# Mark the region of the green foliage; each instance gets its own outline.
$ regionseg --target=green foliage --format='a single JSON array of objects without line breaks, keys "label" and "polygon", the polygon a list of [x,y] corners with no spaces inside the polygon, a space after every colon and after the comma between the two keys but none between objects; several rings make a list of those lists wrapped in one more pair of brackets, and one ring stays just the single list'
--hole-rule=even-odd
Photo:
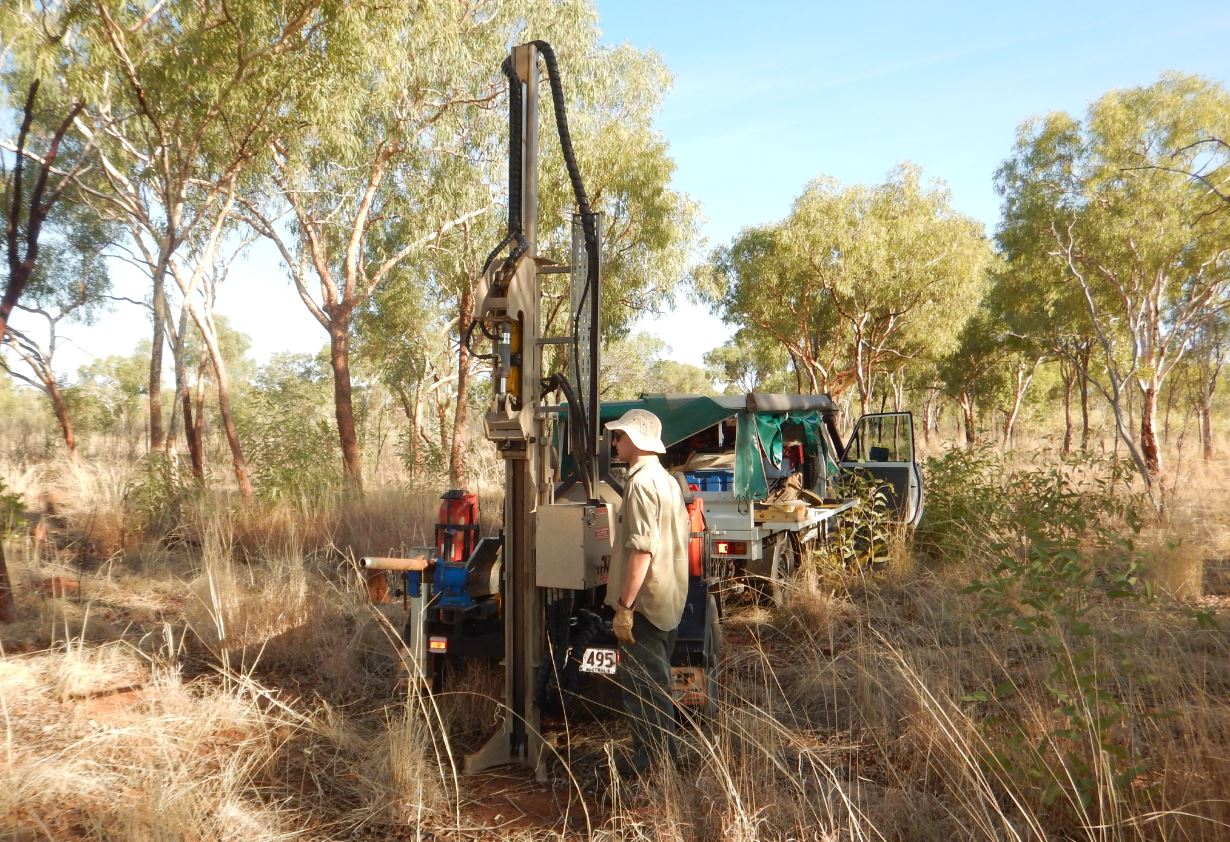
[{"label": "green foliage", "polygon": [[126,356],[115,355],[94,361],[78,368],[77,384],[64,390],[64,395],[78,428],[100,432],[116,432],[132,426],[137,423],[143,408],[143,397],[147,394],[150,362],[150,342],[143,339],[132,353]]},{"label": "green foliage", "polygon": [[[1037,742],[1028,741],[1016,721],[999,722],[1013,736],[992,762],[1038,787],[1044,802],[1053,804],[1068,792],[1076,792],[1085,811],[1138,774],[1125,725],[1127,713],[1116,694],[1117,684],[1134,675],[1128,636],[1100,629],[1092,612],[1117,603],[1144,603],[1152,598],[1152,589],[1143,576],[1146,560],[1136,543],[1143,497],[1132,490],[1133,468],[1130,462],[1088,455],[1013,469],[995,450],[983,449],[952,451],[927,461],[929,503],[919,534],[919,547],[931,557],[952,562],[972,558],[982,572],[965,591],[978,597],[977,615],[984,623],[1025,638],[1029,646],[1045,652],[1052,666],[1047,682],[1054,717],[1062,724]],[[1016,685],[1009,681],[995,688],[995,696],[1009,704]],[[982,690],[965,698],[970,704],[989,700],[992,694]]]},{"label": "green foliage", "polygon": [[0,479],[0,538],[5,538],[12,534],[23,521],[25,508],[21,495],[7,491],[6,485]]},{"label": "green foliage", "polygon": [[651,370],[660,360],[667,347],[665,342],[649,333],[639,332],[633,335],[607,340],[602,350],[602,364],[599,374],[599,390],[601,399],[605,401],[632,399],[649,390],[646,386]]},{"label": "green foliage", "polygon": [[923,185],[918,168],[902,164],[881,185],[845,187],[825,177],[809,184],[783,223],[745,230],[728,246],[716,250],[697,274],[698,291],[726,321],[741,325],[783,346],[809,391],[838,393],[857,383],[864,404],[874,390],[877,376],[898,371],[918,355],[947,351],[981,295],[990,250],[978,223],[955,212],[942,184]]},{"label": "green foliage", "polygon": [[[1198,325],[1230,301],[1230,276],[1224,263],[1230,247],[1230,229],[1224,223],[1225,202],[1196,173],[1219,179],[1230,161],[1230,148],[1209,139],[1230,137],[1230,93],[1221,85],[1199,77],[1169,73],[1150,86],[1112,91],[1091,105],[1083,121],[1059,112],[1022,124],[1013,155],[996,171],[996,187],[1004,199],[1004,217],[996,236],[1009,265],[1032,293],[1018,302],[1027,322],[1047,322],[1055,312],[1054,329],[1040,328],[1055,346],[1075,336],[1095,337],[1100,364],[1093,379],[1111,404],[1118,432],[1145,482],[1151,486],[1162,468],[1154,428],[1155,399]],[[1141,400],[1138,425],[1127,405],[1129,389]]]},{"label": "green foliage", "polygon": [[437,483],[440,477],[447,474],[450,455],[450,440],[447,435],[441,438],[420,436],[416,444],[412,439],[414,432],[410,426],[402,429],[398,436],[396,451],[403,466],[413,481],[422,481],[429,484]]},{"label": "green foliage", "polygon": [[0,449],[15,457],[29,454],[42,448],[51,425],[50,408],[40,392],[29,388],[18,388],[8,374],[0,369]]},{"label": "green foliage", "polygon": [[673,360],[665,359],[656,361],[650,368],[649,375],[644,387],[644,391],[651,392],[710,395],[717,393],[706,371],[698,366]]},{"label": "green foliage", "polygon": [[329,413],[332,404],[331,379],[321,359],[309,355],[283,353],[274,355],[270,362],[261,367],[237,417],[237,423],[245,452],[249,457],[253,481],[259,495],[269,499],[288,497],[314,497],[333,489],[341,479],[335,432]]},{"label": "green foliage", "polygon": [[788,368],[788,357],[781,345],[748,328],[741,328],[730,341],[705,354],[704,360],[710,379],[723,384],[725,394],[743,394],[754,391],[767,392],[787,392],[795,390],[797,384]]},{"label": "green foliage", "polygon": [[985,444],[973,449],[949,449],[927,459],[922,469],[926,480],[926,504],[923,517],[915,533],[914,546],[916,552],[936,562],[986,564],[989,557],[981,544],[985,525],[994,522],[1005,504],[1004,495],[1009,492],[1004,480],[1004,456],[997,450]]},{"label": "green foliage", "polygon": [[886,552],[896,528],[889,520],[888,501],[881,482],[874,477],[856,472],[846,472],[839,477],[838,495],[843,499],[854,499],[855,505],[841,515],[840,521],[830,534],[825,546],[830,558],[848,568],[868,568],[872,565],[886,561]]},{"label": "green foliage", "polygon": [[143,456],[138,465],[137,471],[125,488],[123,495],[124,533],[129,536],[168,535],[180,524],[182,508],[193,491],[191,482],[181,474],[177,461],[161,451],[154,451]]}]

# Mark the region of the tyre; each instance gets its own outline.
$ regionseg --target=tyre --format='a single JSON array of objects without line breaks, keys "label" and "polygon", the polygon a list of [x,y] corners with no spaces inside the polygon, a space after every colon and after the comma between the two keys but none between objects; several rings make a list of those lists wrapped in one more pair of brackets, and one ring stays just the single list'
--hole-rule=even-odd
[{"label": "tyre", "polygon": [[761,568],[761,574],[749,577],[761,603],[779,607],[783,606],[788,590],[788,584],[797,571],[800,554],[796,538],[792,533],[782,532],[765,541],[763,552],[765,560]]},{"label": "tyre", "polygon": [[706,704],[699,709],[700,716],[712,720],[717,715],[719,691],[720,689],[718,677],[723,653],[723,641],[721,623],[716,598],[710,593],[707,600],[707,613],[706,630],[703,649],[706,689]]}]

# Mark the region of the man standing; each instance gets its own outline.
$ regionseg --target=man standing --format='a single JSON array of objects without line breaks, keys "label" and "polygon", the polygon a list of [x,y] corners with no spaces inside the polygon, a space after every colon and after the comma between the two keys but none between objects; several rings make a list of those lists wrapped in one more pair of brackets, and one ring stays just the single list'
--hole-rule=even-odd
[{"label": "man standing", "polygon": [[687,594],[689,521],[681,490],[657,458],[666,451],[661,439],[661,422],[652,412],[633,408],[616,421],[606,423],[619,459],[629,465],[616,532],[616,551],[610,567],[606,603],[615,609],[613,629],[620,644],[620,670],[624,705],[632,731],[634,754],[630,762],[622,765],[621,774],[643,773],[657,756],[677,759],[677,752],[670,662]]}]

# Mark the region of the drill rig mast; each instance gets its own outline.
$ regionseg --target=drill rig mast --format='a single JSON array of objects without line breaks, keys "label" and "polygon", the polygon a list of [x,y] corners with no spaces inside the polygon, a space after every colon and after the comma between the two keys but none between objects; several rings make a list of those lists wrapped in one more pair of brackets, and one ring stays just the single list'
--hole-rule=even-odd
[{"label": "drill rig mast", "polygon": [[[503,540],[503,590],[505,701],[503,721],[481,749],[464,760],[467,773],[514,762],[542,771],[543,751],[539,685],[544,666],[546,589],[599,585],[610,551],[610,515],[597,498],[600,249],[598,217],[590,210],[572,150],[558,68],[549,43],[537,41],[514,48],[503,66],[510,88],[508,234],[488,259],[476,298],[475,323],[492,342],[493,400],[483,421],[487,438],[495,444],[506,468]],[[579,212],[574,219],[571,267],[550,266],[537,255],[539,58],[547,65],[558,132]],[[561,409],[546,398],[560,391],[567,397],[571,452],[575,455],[587,503],[556,503],[550,430]],[[568,336],[543,337],[540,275],[562,272],[572,275]],[[554,344],[568,346],[569,372],[543,376],[543,349]],[[573,535],[576,540],[559,542],[560,531]]]}]

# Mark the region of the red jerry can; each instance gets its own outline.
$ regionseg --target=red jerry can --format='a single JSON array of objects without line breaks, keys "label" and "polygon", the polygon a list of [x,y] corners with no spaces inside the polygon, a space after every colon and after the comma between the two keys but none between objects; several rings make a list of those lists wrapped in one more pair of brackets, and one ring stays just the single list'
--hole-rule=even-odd
[{"label": "red jerry can", "polygon": [[477,542],[478,524],[478,499],[476,494],[462,490],[451,490],[442,495],[436,528],[436,539],[438,556],[442,561],[458,563],[466,561],[472,553]]},{"label": "red jerry can", "polygon": [[[689,575],[695,577],[701,576],[703,572],[703,552],[706,526],[704,512],[704,501],[698,496],[692,495],[686,505],[689,517],[690,529],[690,538],[688,546]],[[693,491],[699,490],[695,484],[688,487]]]}]

